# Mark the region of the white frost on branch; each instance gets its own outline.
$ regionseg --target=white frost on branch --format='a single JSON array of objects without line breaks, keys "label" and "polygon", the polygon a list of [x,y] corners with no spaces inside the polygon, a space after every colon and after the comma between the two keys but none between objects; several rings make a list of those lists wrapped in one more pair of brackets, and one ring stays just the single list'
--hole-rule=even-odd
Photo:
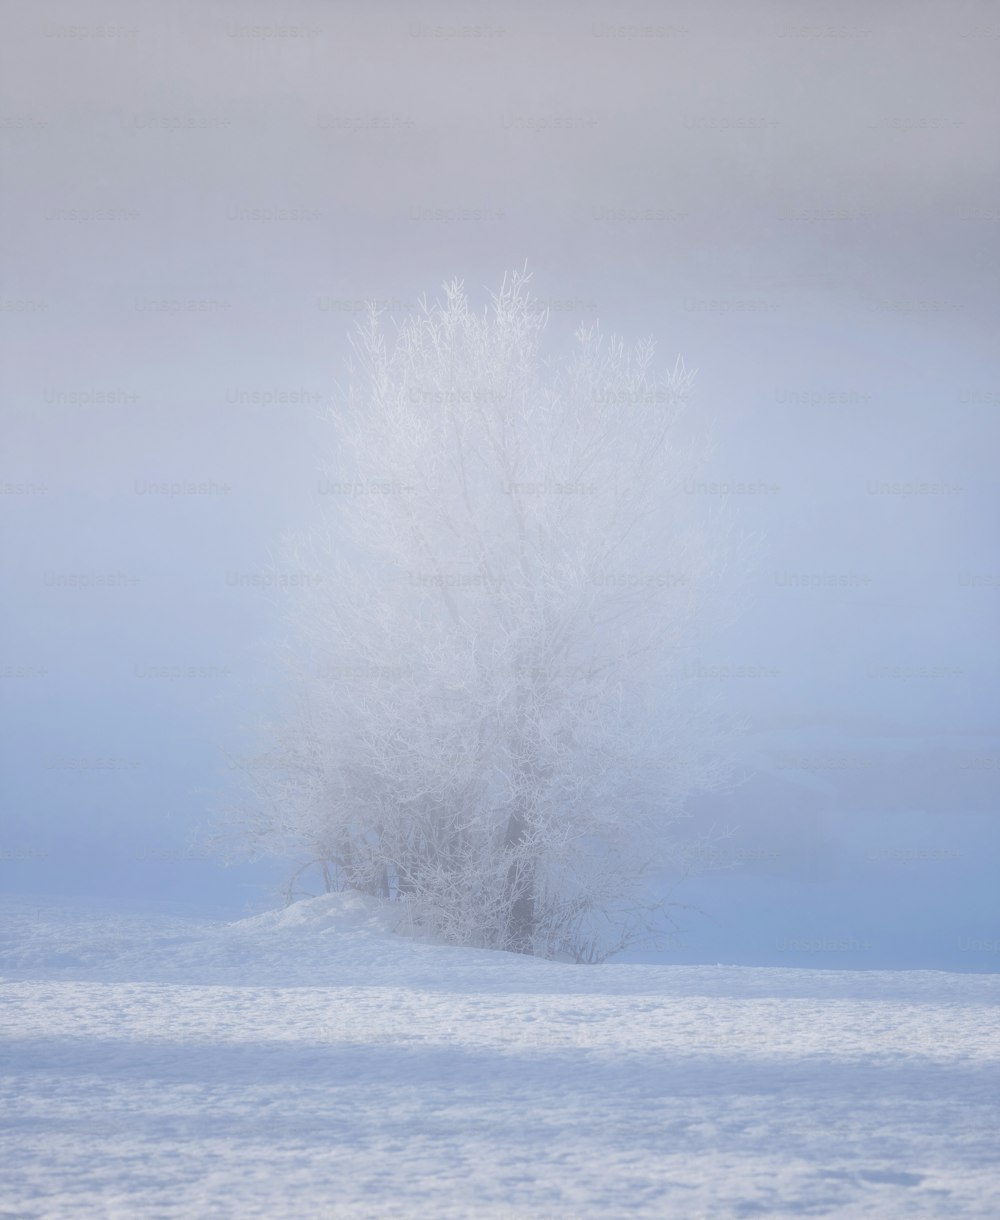
[{"label": "white frost on branch", "polygon": [[242,813],[244,834],[259,852],[277,852],[322,869],[327,888],[344,886],[401,903],[411,924],[454,942],[596,962],[651,929],[662,905],[645,898],[648,877],[683,860],[684,849],[670,833],[693,795],[726,782],[725,733],[679,662],[695,653],[720,569],[717,529],[695,515],[680,486],[699,456],[678,430],[694,375],[680,361],[658,373],[650,341],[631,346],[590,326],[578,329],[569,356],[556,364],[541,352],[549,316],[531,298],[527,273],[513,273],[481,314],[471,309],[460,281],[447,285],[443,302],[426,302],[388,338],[375,308],[354,337],[349,391],[330,414],[337,445],[328,474],[345,490],[289,552],[296,569],[322,574],[297,601],[287,659],[292,679],[287,714],[270,729],[269,766],[252,774],[253,802]]}]

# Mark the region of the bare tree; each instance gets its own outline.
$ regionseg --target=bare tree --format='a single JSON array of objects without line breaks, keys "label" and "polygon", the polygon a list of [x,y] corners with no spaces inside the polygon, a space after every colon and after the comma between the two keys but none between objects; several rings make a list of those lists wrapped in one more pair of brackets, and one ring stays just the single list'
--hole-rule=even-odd
[{"label": "bare tree", "polygon": [[648,899],[648,879],[684,856],[672,831],[694,793],[722,785],[728,775],[719,727],[682,662],[694,652],[720,559],[711,524],[697,519],[681,486],[697,457],[678,429],[693,377],[680,361],[658,374],[651,341],[629,346],[591,326],[578,329],[571,350],[556,362],[541,353],[549,315],[529,294],[530,275],[513,273],[481,313],[471,310],[461,283],[447,284],[443,301],[425,302],[388,338],[376,309],[354,335],[348,392],[330,415],[337,441],[324,514],[289,551],[296,568],[322,575],[297,601],[288,660],[292,677],[288,713],[271,727],[270,766],[255,772],[252,808],[243,812],[243,831],[259,851],[280,852],[323,871],[326,888],[349,887],[399,904],[413,925],[456,942],[589,961],[601,960],[654,928],[664,904]]}]

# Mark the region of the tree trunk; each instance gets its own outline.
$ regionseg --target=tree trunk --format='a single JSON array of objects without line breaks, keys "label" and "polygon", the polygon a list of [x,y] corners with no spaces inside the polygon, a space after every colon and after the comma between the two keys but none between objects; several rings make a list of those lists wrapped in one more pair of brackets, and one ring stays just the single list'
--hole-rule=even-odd
[{"label": "tree trunk", "polygon": [[[532,955],[534,951],[535,913],[533,867],[523,861],[515,860],[510,866],[507,879],[510,909],[506,942],[503,947],[509,951]],[[512,814],[508,824],[504,845],[508,848],[517,848],[523,840],[526,827],[523,817],[519,814]]]}]

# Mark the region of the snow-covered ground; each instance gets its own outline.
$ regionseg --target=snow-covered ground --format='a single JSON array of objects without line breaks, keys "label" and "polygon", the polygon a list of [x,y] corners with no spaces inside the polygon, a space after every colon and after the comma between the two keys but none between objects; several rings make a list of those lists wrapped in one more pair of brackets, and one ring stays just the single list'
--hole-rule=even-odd
[{"label": "snow-covered ground", "polygon": [[7,900],[0,951],[3,1097],[0,1135],[0,1217],[258,1217],[678,1217],[997,1217],[1000,1194],[1000,976],[925,972],[844,972],[762,968],[625,965],[585,968],[425,944],[390,934],[381,916],[356,899],[332,895],[231,924],[86,906]]}]

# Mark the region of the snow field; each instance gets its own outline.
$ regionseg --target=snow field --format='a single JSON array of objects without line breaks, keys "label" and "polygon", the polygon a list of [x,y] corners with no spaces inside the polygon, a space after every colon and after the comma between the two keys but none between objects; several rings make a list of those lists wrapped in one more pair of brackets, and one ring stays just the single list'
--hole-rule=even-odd
[{"label": "snow field", "polygon": [[326,896],[230,925],[8,902],[0,960],[1,1091],[0,1215],[28,1217],[453,1217],[757,1217],[762,1216],[995,1217],[1000,1116],[1000,978],[980,975],[649,966],[575,967],[414,942],[388,933],[385,916],[357,898]]}]

